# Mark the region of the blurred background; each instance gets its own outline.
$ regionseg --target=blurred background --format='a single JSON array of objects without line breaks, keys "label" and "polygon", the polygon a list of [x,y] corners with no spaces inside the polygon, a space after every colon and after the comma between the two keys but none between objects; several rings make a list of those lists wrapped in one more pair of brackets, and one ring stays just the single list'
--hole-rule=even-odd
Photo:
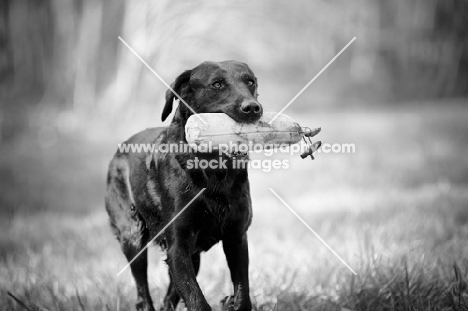
[{"label": "blurred background", "polygon": [[[468,110],[468,2],[464,0],[425,0],[291,1],[181,2],[137,0],[1,0],[0,5],[0,226],[0,300],[7,310],[20,310],[19,304],[5,294],[8,290],[28,306],[41,306],[48,310],[71,309],[124,309],[135,304],[135,289],[129,273],[118,278],[116,274],[126,262],[109,230],[103,202],[107,165],[119,143],[143,128],[163,125],[160,120],[166,87],[117,39],[120,35],[169,85],[178,74],[206,60],[218,61],[232,59],[248,63],[259,79],[259,100],[267,111],[279,111],[353,38],[357,39],[285,112],[305,126],[322,126],[321,141],[332,143],[354,143],[355,154],[320,154],[315,162],[279,155],[291,161],[290,169],[266,173],[260,170],[250,172],[255,215],[250,235],[252,293],[258,309],[269,310],[276,304],[282,310],[322,310],[329,308],[408,310],[411,305],[426,309],[460,308],[467,305],[466,278],[468,251]],[[202,266],[200,282],[213,306],[232,290],[220,247],[216,246]],[[271,186],[359,272],[355,278],[267,190]],[[154,248],[150,268],[154,302],[159,303],[168,280],[161,253]]]}]

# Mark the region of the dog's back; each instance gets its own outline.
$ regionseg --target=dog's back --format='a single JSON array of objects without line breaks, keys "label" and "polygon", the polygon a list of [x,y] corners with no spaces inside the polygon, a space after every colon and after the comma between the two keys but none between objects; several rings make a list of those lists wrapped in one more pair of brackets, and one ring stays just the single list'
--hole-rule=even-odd
[{"label": "dog's back", "polygon": [[[156,139],[165,128],[160,127],[156,128],[149,128],[134,135],[120,145],[126,146],[128,150],[119,149],[115,154],[110,163],[107,176],[106,199],[106,209],[110,216],[111,225],[120,241],[126,237],[125,228],[131,231],[133,230],[127,224],[140,223],[136,209],[137,205],[135,199],[135,194],[142,193],[147,176],[146,158],[150,155],[141,148],[141,152],[136,152],[130,148],[140,145],[150,145],[154,144]],[[134,212],[134,215],[128,215],[129,210]]]}]

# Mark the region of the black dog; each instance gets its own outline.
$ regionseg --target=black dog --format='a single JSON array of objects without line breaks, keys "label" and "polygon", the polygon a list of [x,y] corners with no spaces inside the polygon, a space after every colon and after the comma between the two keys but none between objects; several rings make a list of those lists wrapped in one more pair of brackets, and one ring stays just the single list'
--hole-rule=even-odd
[{"label": "black dog", "polygon": [[[203,295],[196,278],[200,263],[200,252],[209,250],[214,244],[222,241],[234,288],[234,296],[226,300],[225,309],[247,311],[252,309],[249,293],[248,268],[248,245],[246,232],[251,223],[252,212],[247,169],[232,168],[232,156],[222,155],[228,162],[227,168],[213,169],[187,169],[187,161],[199,157],[206,159],[220,158],[218,153],[147,153],[117,152],[110,164],[107,179],[106,208],[109,214],[112,227],[128,260],[132,260],[152,238],[156,236],[202,189],[207,188],[155,241],[167,251],[167,262],[170,274],[170,285],[161,310],[174,310],[181,297],[189,311],[212,310]],[[252,71],[246,64],[234,61],[205,62],[193,69],[183,72],[172,85],[173,90],[193,109],[188,108],[181,101],[169,127],[148,129],[133,136],[125,143],[130,144],[165,144],[186,142],[184,129],[187,119],[194,113],[225,113],[237,122],[246,123],[256,122],[262,116],[262,108],[257,99],[257,81]],[[147,283],[147,251],[145,250],[131,265],[131,271],[136,282],[138,297],[137,310],[154,310]],[[162,116],[163,122],[171,112],[175,95],[168,89]]]}]

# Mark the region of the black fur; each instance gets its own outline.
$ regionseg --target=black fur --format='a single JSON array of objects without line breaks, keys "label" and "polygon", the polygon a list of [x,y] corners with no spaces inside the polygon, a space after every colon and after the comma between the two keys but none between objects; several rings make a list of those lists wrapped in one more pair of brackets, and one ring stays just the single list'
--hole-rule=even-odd
[{"label": "black fur", "polygon": [[[106,208],[109,214],[112,227],[128,260],[132,259],[178,212],[204,188],[206,189],[155,241],[166,250],[171,282],[161,310],[169,311],[175,309],[181,297],[189,311],[206,311],[211,309],[203,295],[196,280],[200,262],[200,253],[208,250],[215,244],[222,240],[234,287],[234,294],[225,310],[250,311],[252,307],[249,296],[247,231],[252,219],[252,211],[247,170],[232,168],[232,159],[223,154],[229,166],[225,169],[187,169],[187,161],[196,157],[208,159],[218,158],[219,154],[207,154],[181,153],[177,154],[117,152],[110,164],[107,181]],[[262,109],[257,100],[257,85],[255,76],[246,64],[233,61],[219,62],[205,62],[191,70],[187,70],[177,77],[172,87],[196,113],[225,113],[238,122],[255,122],[261,117]],[[180,102],[169,127],[147,129],[126,140],[127,144],[152,143],[157,144],[185,142],[184,125],[193,112]],[[137,310],[154,310],[147,283],[147,253],[145,250],[130,266],[136,283],[138,299]],[[171,114],[175,95],[168,89],[162,116],[163,121]],[[255,112],[251,110],[244,107],[255,107]]]}]

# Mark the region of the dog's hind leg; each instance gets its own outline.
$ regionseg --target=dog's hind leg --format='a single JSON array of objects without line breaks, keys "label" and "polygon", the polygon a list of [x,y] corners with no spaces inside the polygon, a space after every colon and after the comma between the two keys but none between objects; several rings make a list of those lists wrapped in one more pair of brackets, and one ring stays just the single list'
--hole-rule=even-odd
[{"label": "dog's hind leg", "polygon": [[[106,208],[110,218],[111,225],[120,243],[122,250],[129,262],[145,247],[148,241],[148,231],[143,220],[136,210],[129,182],[129,170],[127,160],[123,157],[115,157],[110,164],[107,181]],[[136,306],[137,310],[148,311],[154,311],[152,300],[149,291],[147,277],[147,250],[145,249],[130,265],[131,271],[136,283],[138,299]]]},{"label": "dog's hind leg", "polygon": [[[171,311],[176,310],[177,305],[180,300],[180,296],[176,290],[172,276],[169,274],[170,278],[170,282],[168,290],[166,296],[164,300],[164,305],[165,306],[161,307],[160,311]],[[192,257],[192,263],[194,267],[195,273],[196,274],[198,274],[200,266],[200,253],[196,252],[198,253],[193,254]]]}]

